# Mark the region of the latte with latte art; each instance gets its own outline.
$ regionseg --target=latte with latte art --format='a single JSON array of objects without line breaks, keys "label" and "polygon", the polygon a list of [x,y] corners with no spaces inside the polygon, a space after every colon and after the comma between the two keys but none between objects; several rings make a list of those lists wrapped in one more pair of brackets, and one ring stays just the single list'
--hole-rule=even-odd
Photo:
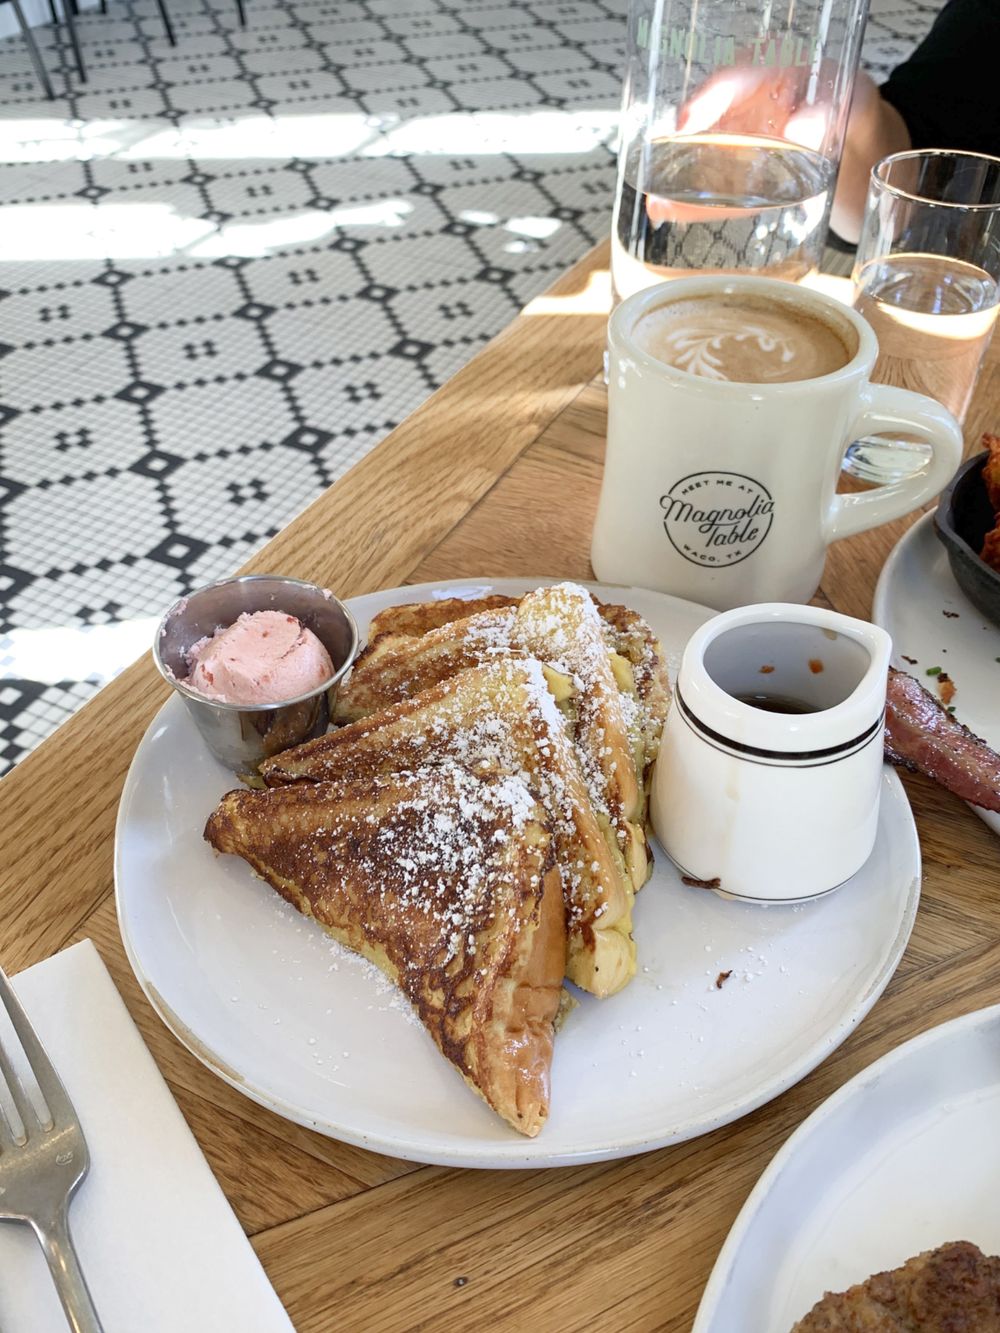
[{"label": "latte with latte art", "polygon": [[644,351],[666,365],[706,379],[744,383],[771,383],[809,380],[832,373],[846,365],[854,354],[833,326],[799,308],[779,302],[766,302],[744,295],[687,297],[667,302],[642,316],[634,326],[633,338]]}]

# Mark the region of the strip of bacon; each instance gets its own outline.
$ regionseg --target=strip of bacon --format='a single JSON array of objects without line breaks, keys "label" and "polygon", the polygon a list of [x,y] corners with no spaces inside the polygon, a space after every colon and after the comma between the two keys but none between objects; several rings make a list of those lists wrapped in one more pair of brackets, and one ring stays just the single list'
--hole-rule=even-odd
[{"label": "strip of bacon", "polygon": [[921,772],[966,801],[989,810],[1000,812],[1000,756],[946,711],[937,700],[909,674],[890,668],[888,682],[884,752],[887,760],[897,765]]}]

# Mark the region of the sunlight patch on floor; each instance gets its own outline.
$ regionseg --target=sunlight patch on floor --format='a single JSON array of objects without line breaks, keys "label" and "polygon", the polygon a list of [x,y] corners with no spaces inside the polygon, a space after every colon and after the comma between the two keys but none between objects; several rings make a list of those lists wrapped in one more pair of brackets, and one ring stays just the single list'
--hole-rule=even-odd
[{"label": "sunlight patch on floor", "polygon": [[46,684],[97,679],[105,683],[150,647],[158,621],[156,616],[136,618],[114,623],[83,626],[55,626],[31,629],[14,629],[7,637],[4,655],[6,663],[0,679],[28,679]]},{"label": "sunlight patch on floor", "polygon": [[190,118],[175,126],[161,120],[77,120],[15,117],[0,120],[0,162],[47,162],[104,158],[137,159],[318,159],[364,156],[535,154],[583,154],[610,140],[618,118],[617,108],[596,110],[552,110],[521,112],[459,112],[406,119],[337,113],[265,116],[257,112],[218,119]]}]

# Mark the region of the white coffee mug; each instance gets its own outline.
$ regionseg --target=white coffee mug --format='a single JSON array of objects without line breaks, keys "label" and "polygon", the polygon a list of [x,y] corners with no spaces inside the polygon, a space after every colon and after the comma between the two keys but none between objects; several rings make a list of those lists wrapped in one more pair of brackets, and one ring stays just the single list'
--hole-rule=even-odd
[{"label": "white coffee mug", "polygon": [[689,882],[754,902],[801,901],[833,890],[854,875],[869,858],[876,838],[883,767],[884,712],[891,640],[882,629],[820,607],[763,603],[714,616],[694,633],[686,646],[653,777],[649,815],[655,833]]},{"label": "white coffee mug", "polygon": [[[614,312],[609,323],[609,393],[607,446],[602,489],[592,539],[592,565],[600,581],[650,587],[720,609],[764,601],[807,602],[818,588],[828,543],[903,516],[931,500],[945,487],[961,460],[962,438],[958,424],[946,409],[921,394],[869,382],[878,351],[875,335],[863,317],[834,299],[791,283],[764,278],[711,275],[667,282],[630,296]],[[737,298],[743,293],[754,302],[783,303],[833,329],[852,355],[843,367],[812,379],[762,384],[709,379],[664,364],[639,345],[633,331],[643,315],[673,301],[707,296]],[[881,431],[915,436],[933,446],[933,457],[924,473],[862,493],[836,494],[844,451],[852,441]]]}]

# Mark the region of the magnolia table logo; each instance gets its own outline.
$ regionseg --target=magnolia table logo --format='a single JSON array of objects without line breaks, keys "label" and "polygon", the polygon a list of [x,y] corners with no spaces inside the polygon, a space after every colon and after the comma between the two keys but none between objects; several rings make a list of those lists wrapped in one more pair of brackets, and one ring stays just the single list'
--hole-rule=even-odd
[{"label": "magnolia table logo", "polygon": [[713,471],[688,475],[674,484],[668,493],[660,497],[664,529],[673,546],[684,558],[700,566],[721,568],[733,565],[745,559],[759,547],[767,535],[773,519],[774,502],[766,488],[754,479],[732,472]]}]

